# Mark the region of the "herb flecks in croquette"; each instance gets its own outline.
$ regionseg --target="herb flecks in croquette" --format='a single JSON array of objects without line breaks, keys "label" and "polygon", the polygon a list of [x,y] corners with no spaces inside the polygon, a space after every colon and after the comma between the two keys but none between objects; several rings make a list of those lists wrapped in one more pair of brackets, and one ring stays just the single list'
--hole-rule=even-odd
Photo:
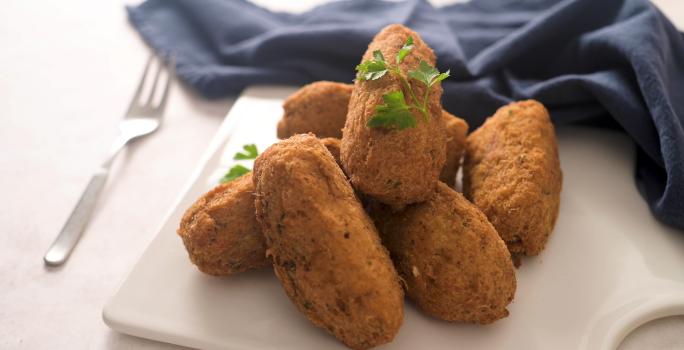
[{"label": "herb flecks in croquette", "polygon": [[[413,39],[410,35],[396,55],[394,66],[388,63],[380,50],[374,50],[372,59],[363,62],[356,67],[357,79],[362,81],[377,80],[389,73],[400,80],[405,90],[409,93],[410,104],[406,99],[402,90],[390,92],[382,96],[384,103],[375,106],[375,114],[367,121],[367,128],[377,128],[381,127],[390,129],[395,128],[401,130],[415,127],[417,122],[410,110],[416,110],[421,112],[426,122],[429,122],[428,101],[428,96],[431,87],[449,77],[449,71],[442,73],[425,61],[421,60],[417,69],[411,70],[405,76],[398,66],[411,52],[414,46]],[[426,88],[422,98],[418,98],[409,82],[409,78],[416,80],[424,84]]]}]

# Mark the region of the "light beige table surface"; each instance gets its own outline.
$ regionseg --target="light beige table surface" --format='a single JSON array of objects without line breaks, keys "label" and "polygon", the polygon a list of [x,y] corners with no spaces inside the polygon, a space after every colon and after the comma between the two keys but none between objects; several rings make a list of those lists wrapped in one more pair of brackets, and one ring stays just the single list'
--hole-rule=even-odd
[{"label": "light beige table surface", "polygon": [[[153,237],[156,229],[191,173],[213,134],[232,104],[233,98],[211,101],[203,100],[180,84],[173,88],[163,127],[156,133],[134,144],[120,155],[98,206],[81,242],[67,264],[57,269],[45,269],[41,257],[66,219],[93,171],[105,155],[136,84],[149,51],[127,21],[123,7],[126,1],[102,1],[74,0],[37,2],[16,0],[5,0],[0,14],[0,207],[0,349],[28,349],[169,348],[173,346],[118,334],[109,330],[101,320],[101,309]],[[684,316],[659,320],[643,326],[625,340],[620,349],[684,349]],[[684,0],[658,0],[657,4],[680,28],[684,28]],[[320,0],[294,1],[258,0],[276,9],[302,11]]]}]

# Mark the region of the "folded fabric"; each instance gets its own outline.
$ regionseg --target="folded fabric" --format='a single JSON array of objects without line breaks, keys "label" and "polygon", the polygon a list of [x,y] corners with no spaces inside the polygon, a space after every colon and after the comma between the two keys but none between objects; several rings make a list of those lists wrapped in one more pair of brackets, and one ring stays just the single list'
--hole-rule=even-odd
[{"label": "folded fabric", "polygon": [[513,100],[535,98],[548,106],[555,124],[582,123],[607,125],[623,129],[638,146],[636,176],[637,182],[654,215],[663,222],[684,229],[684,37],[649,0],[541,0],[535,1],[477,0],[436,8],[424,0],[396,2],[369,0],[332,2],[301,14],[272,12],[245,1],[148,0],[140,6],[127,8],[130,20],[146,41],[159,53],[176,56],[178,76],[206,97],[220,97],[235,93],[251,84],[301,84],[318,80],[353,81],[355,68],[373,35],[390,23],[401,23],[417,31],[435,50],[440,70],[451,69],[452,77],[443,83],[445,108],[476,127],[497,108]]}]

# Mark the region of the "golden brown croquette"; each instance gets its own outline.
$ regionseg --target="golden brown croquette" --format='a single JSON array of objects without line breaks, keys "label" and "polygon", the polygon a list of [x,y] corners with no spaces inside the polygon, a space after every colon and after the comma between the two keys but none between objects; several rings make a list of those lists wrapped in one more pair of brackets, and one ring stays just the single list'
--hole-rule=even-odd
[{"label": "golden brown croquette", "polygon": [[[442,91],[441,85],[437,84],[430,89],[428,100],[429,120],[424,120],[424,116],[419,112],[413,112],[417,122],[417,127],[400,130],[380,128],[369,128],[366,123],[375,113],[376,105],[383,103],[382,96],[393,91],[401,91],[403,87],[399,79],[388,74],[379,79],[368,81],[357,79],[350,100],[348,113],[341,144],[341,160],[346,173],[357,190],[384,203],[400,208],[408,204],[427,200],[437,184],[446,156],[446,132],[442,117],[440,98]],[[434,66],[436,56],[418,34],[402,25],[390,25],[377,34],[369,46],[364,56],[364,60],[371,59],[374,51],[379,50],[387,57],[394,57],[410,35],[413,39],[414,45],[412,53],[398,66],[403,73],[416,68],[422,59]],[[411,83],[419,96],[423,96],[425,87],[411,78]]]},{"label": "golden brown croquette", "polygon": [[562,178],[554,129],[547,111],[541,103],[533,100],[528,100],[509,104],[499,109],[468,137],[464,165],[464,194],[485,213],[507,245],[511,253],[522,253],[526,255],[537,255],[542,251],[554,226],[559,209]]},{"label": "golden brown croquette", "polygon": [[353,349],[366,349],[392,341],[403,321],[403,295],[398,276],[370,218],[366,214],[342,171],[320,140],[310,135],[297,135],[273,145],[257,158],[253,175],[257,196],[256,205],[257,217],[267,241],[268,253],[272,259],[275,272],[292,302],[316,325],[327,330],[345,344]]},{"label": "golden brown croquette", "polygon": [[219,185],[201,197],[185,212],[177,232],[182,239],[191,260],[201,271],[211,275],[222,276],[230,275],[269,265],[265,255],[266,247],[265,241],[255,217],[255,211],[252,178],[251,174],[246,174],[235,180]]}]

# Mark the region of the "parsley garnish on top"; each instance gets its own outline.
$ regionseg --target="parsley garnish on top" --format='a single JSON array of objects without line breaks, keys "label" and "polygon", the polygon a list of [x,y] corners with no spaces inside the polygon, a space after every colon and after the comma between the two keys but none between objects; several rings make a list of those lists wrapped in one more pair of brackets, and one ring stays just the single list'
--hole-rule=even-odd
[{"label": "parsley garnish on top", "polygon": [[[237,164],[230,168],[228,172],[220,179],[220,183],[226,183],[234,180],[247,173],[252,170],[240,164]],[[259,153],[257,148],[255,144],[248,144],[243,146],[244,152],[237,152],[232,159],[237,160],[249,160],[256,159]]]},{"label": "parsley garnish on top", "polygon": [[376,112],[372,118],[368,121],[367,126],[371,128],[383,127],[387,128],[391,128],[395,127],[401,130],[406,128],[415,127],[416,125],[416,121],[410,111],[410,106],[406,104],[403,93],[400,91],[395,91],[382,96],[384,103],[376,106]]},{"label": "parsley garnish on top", "polygon": [[437,69],[431,66],[425,61],[421,60],[418,69],[408,72],[409,77],[417,80],[425,84],[428,88],[432,87],[435,83],[439,82],[449,77],[449,71],[444,73],[440,73]]},{"label": "parsley garnish on top", "polygon": [[412,50],[414,46],[413,44],[413,40],[411,36],[409,36],[406,41],[405,43],[397,54],[395,62],[398,64],[402,63],[404,59]]},{"label": "parsley garnish on top", "polygon": [[388,70],[383,56],[381,51],[377,50],[373,52],[374,60],[368,60],[356,66],[357,74],[357,78],[361,78],[363,80],[376,80],[380,78],[386,74]]},{"label": "parsley garnish on top", "polygon": [[[403,91],[399,90],[390,92],[382,96],[384,103],[375,106],[375,113],[367,122],[368,128],[395,128],[400,130],[415,127],[417,122],[411,112],[412,109],[421,112],[426,122],[429,121],[428,102],[429,91],[431,87],[449,77],[449,71],[442,73],[425,61],[421,60],[417,69],[408,71],[406,77],[398,67],[411,52],[414,47],[413,39],[410,35],[395,57],[395,64],[391,65],[386,61],[381,51],[377,50],[373,52],[373,59],[362,62],[356,67],[357,79],[363,81],[380,79],[388,73],[400,80],[404,88],[409,94],[408,104]],[[419,99],[409,83],[409,77],[421,83],[426,87],[424,95]]]}]

